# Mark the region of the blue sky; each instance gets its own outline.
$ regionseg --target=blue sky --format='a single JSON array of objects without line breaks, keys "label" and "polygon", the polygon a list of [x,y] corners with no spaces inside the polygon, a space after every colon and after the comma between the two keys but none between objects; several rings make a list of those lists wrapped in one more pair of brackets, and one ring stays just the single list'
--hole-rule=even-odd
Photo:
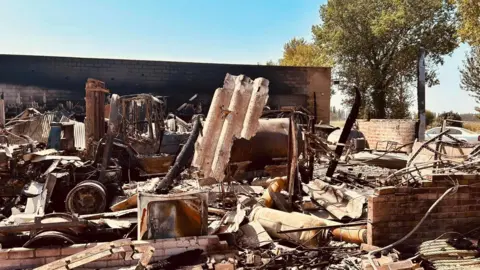
[{"label": "blue sky", "polygon": [[[139,59],[202,62],[236,63],[257,64],[281,57],[283,44],[293,37],[302,37],[311,38],[311,25],[319,23],[319,5],[326,1],[318,0],[265,0],[259,1],[249,0],[239,1],[205,0],[144,0],[140,1],[126,0],[85,0],[81,1],[65,0],[0,0],[0,32],[2,36],[0,43],[0,53]],[[438,112],[453,110],[463,113],[474,112],[475,102],[459,85],[459,69],[468,47],[462,46],[454,53],[439,70],[441,84],[427,90],[427,109]],[[342,97],[336,96],[332,98],[332,105],[339,106]]]}]

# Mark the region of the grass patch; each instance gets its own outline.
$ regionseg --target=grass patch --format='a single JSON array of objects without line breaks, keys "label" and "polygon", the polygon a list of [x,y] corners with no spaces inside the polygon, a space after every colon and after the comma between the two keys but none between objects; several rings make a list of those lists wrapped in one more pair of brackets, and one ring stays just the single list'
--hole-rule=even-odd
[{"label": "grass patch", "polygon": [[345,123],[345,120],[339,120],[337,121],[330,121],[330,125],[337,127],[343,128]]},{"label": "grass patch", "polygon": [[464,122],[463,125],[463,127],[474,132],[480,132],[480,122]]}]

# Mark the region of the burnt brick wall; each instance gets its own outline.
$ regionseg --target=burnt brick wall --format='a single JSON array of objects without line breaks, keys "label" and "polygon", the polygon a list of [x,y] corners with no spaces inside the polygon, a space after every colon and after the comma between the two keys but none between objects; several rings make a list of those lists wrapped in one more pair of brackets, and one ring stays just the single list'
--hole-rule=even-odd
[{"label": "burnt brick wall", "polygon": [[[394,141],[398,143],[398,146],[409,143],[414,142],[416,135],[416,120],[396,119],[371,119],[370,121],[364,120],[358,120],[358,126],[359,130],[363,133],[370,148],[375,148],[377,142],[388,141]],[[409,147],[404,147],[403,150],[409,152],[411,151],[412,145],[407,146]],[[386,145],[378,143],[378,149],[385,149]]]},{"label": "burnt brick wall", "polygon": [[330,91],[330,68],[265,66],[256,65],[215,64],[176,62],[104,59],[39,56],[7,55],[0,55],[0,92],[4,92],[7,106],[14,104],[19,94],[23,103],[27,104],[34,101],[42,105],[45,94],[48,105],[54,106],[59,102],[70,100],[84,103],[85,85],[87,78],[94,78],[104,81],[111,92],[119,94],[148,93],[167,96],[169,108],[176,108],[195,94],[199,94],[199,99],[208,105],[216,88],[221,87],[226,73],[230,73],[235,75],[244,74],[252,78],[263,77],[270,80],[270,94],[269,105],[276,106],[302,105],[313,109],[313,92],[316,92],[319,120],[329,123]]},{"label": "burnt brick wall", "polygon": [[423,182],[421,187],[417,188],[403,187],[388,187],[376,189],[375,194],[368,197],[368,244],[379,246],[386,246],[402,238],[414,228],[434,202],[451,186],[450,177],[457,180],[461,186],[456,193],[447,195],[434,209],[417,231],[399,246],[400,249],[415,249],[424,241],[432,240],[447,232],[453,232],[466,233],[480,226],[480,186],[478,186],[480,175],[459,175],[455,176],[438,175],[431,177],[433,180]]}]

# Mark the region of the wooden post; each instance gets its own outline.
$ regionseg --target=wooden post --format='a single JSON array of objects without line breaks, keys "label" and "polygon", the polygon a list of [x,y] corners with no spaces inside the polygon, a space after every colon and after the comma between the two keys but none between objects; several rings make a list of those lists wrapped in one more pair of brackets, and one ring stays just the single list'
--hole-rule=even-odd
[{"label": "wooden post", "polygon": [[418,109],[419,125],[417,137],[419,142],[425,141],[426,118],[425,113],[425,79],[426,81],[425,74],[425,51],[423,47],[421,47],[419,52],[418,65],[418,70],[417,91]]}]

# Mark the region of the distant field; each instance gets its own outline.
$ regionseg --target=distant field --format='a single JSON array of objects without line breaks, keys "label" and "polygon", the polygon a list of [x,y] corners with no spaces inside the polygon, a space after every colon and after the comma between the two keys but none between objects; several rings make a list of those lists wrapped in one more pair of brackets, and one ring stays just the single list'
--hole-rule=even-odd
[{"label": "distant field", "polygon": [[340,120],[338,121],[330,121],[330,125],[337,127],[343,128],[342,127],[344,126],[345,122],[345,120]]},{"label": "distant field", "polygon": [[[480,133],[480,121],[468,121],[470,122],[465,122],[463,123],[463,127],[469,130]],[[345,120],[339,120],[337,121],[330,121],[330,125],[341,128],[344,126],[345,122]],[[431,128],[430,126],[429,128]]]},{"label": "distant field", "polygon": [[463,125],[463,127],[469,130],[476,132],[480,132],[480,122],[464,122]]}]

